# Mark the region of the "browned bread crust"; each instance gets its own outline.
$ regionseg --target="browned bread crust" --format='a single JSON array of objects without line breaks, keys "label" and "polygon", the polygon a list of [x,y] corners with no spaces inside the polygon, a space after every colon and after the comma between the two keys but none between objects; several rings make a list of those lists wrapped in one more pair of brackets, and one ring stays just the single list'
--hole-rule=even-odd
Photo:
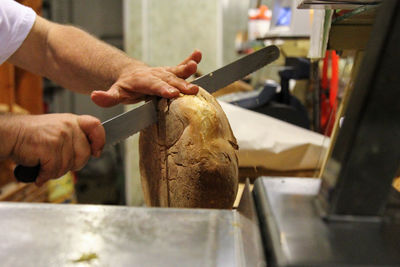
[{"label": "browned bread crust", "polygon": [[185,95],[172,100],[162,99],[158,101],[158,123],[151,126],[142,131],[140,135],[139,145],[141,178],[145,201],[148,206],[204,208],[232,208],[236,196],[238,184],[238,174],[237,143],[225,114],[215,98],[201,88],[197,95]]}]

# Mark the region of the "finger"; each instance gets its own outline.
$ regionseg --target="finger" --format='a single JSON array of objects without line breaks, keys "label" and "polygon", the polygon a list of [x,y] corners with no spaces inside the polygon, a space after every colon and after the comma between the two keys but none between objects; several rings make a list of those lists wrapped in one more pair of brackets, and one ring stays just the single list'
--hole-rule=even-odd
[{"label": "finger", "polygon": [[88,139],[84,133],[80,128],[81,127],[78,127],[74,129],[74,139],[73,146],[74,160],[72,168],[73,171],[77,171],[81,169],[85,166],[89,159],[91,154],[91,148]]},{"label": "finger", "polygon": [[160,97],[171,99],[179,96],[180,92],[178,89],[166,82],[160,79],[156,80],[158,81],[153,82],[150,86],[150,92],[151,90],[154,94],[155,95],[162,96]]},{"label": "finger", "polygon": [[168,83],[170,85],[180,90],[180,92],[184,93],[185,94],[195,94],[199,91],[198,86],[189,83],[184,80],[177,77],[171,74],[166,77],[164,77],[164,81]]},{"label": "finger", "polygon": [[89,141],[91,149],[91,154],[94,156],[99,157],[104,146],[105,142],[105,132],[104,128],[101,124],[100,120],[94,117],[86,115],[82,115],[78,117],[78,123],[80,127],[87,137]]},{"label": "finger", "polygon": [[69,129],[72,133],[65,138],[61,148],[61,156],[62,154],[61,161],[61,165],[60,169],[57,170],[57,175],[53,178],[58,178],[65,174],[66,173],[72,168],[74,161],[73,138],[74,140],[73,129]]},{"label": "finger", "polygon": [[197,71],[197,63],[194,61],[192,60],[187,63],[188,64],[183,64],[173,67],[167,67],[166,69],[174,74],[178,77],[184,79],[188,78],[189,77]]},{"label": "finger", "polygon": [[61,168],[62,163],[60,153],[61,152],[59,149],[55,149],[53,153],[49,153],[47,150],[48,155],[41,161],[40,170],[37,178],[35,183],[39,186],[43,185],[47,180],[58,178],[57,175],[58,170]]},{"label": "finger", "polygon": [[183,65],[188,63],[188,62],[192,60],[196,62],[196,63],[200,63],[200,62],[202,58],[202,53],[198,50],[196,49],[191,55],[179,64],[179,65]]}]

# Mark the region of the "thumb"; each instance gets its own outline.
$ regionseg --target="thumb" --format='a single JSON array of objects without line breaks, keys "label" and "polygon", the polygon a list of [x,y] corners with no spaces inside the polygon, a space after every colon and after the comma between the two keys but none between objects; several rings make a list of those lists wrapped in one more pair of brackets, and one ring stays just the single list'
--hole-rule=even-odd
[{"label": "thumb", "polygon": [[100,120],[94,117],[87,115],[80,115],[82,116],[78,116],[78,123],[82,131],[84,132],[88,139],[91,147],[91,152],[93,156],[99,157],[104,146],[105,142],[105,132],[104,128],[101,124]]},{"label": "thumb", "polygon": [[120,92],[118,87],[114,85],[108,90],[106,91],[93,91],[91,94],[91,98],[94,103],[101,107],[109,107],[114,106],[120,103],[121,102],[120,97]]}]

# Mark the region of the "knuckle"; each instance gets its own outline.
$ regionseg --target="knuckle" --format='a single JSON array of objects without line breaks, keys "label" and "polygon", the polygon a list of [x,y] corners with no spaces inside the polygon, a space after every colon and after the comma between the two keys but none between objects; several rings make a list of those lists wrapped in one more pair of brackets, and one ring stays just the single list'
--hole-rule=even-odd
[{"label": "knuckle", "polygon": [[75,123],[75,121],[73,122],[72,120],[68,119],[67,119],[63,121],[64,127],[69,128],[73,127]]},{"label": "knuckle", "polygon": [[69,137],[69,133],[68,129],[64,128],[60,128],[62,129],[59,129],[59,136],[63,139],[67,139]]}]

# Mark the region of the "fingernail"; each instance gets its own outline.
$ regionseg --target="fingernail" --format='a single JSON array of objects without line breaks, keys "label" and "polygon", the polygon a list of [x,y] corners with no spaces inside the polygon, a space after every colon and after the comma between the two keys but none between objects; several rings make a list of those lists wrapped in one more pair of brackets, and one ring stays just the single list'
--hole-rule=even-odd
[{"label": "fingernail", "polygon": [[174,94],[179,93],[179,90],[178,90],[174,88],[168,88],[169,93]]}]

